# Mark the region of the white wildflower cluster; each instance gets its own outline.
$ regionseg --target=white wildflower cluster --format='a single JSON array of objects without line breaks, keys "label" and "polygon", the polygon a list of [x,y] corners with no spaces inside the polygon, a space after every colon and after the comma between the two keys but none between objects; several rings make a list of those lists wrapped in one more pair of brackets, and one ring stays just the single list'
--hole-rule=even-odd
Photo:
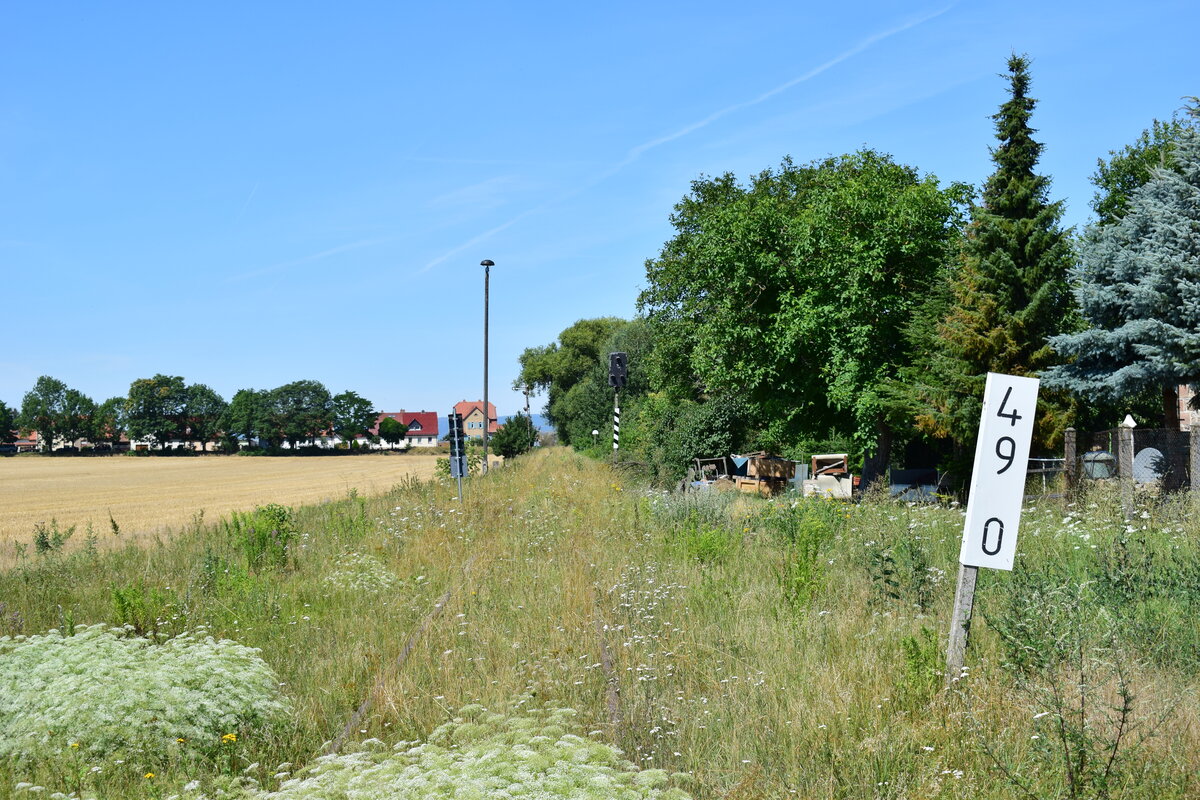
[{"label": "white wildflower cluster", "polygon": [[401,742],[388,752],[372,748],[355,753],[322,757],[302,773],[285,781],[278,791],[256,795],[264,800],[374,798],[433,800],[437,798],[572,798],[586,800],[689,800],[686,792],[667,787],[668,775],[661,770],[638,770],[613,748],[569,732],[575,712],[568,709],[536,709],[517,717],[488,712],[479,705],[463,707],[459,717],[435,730],[424,744]]},{"label": "white wildflower cluster", "polygon": [[71,751],[97,757],[121,751],[145,753],[149,758],[183,750],[208,751],[219,745],[221,736],[244,727],[279,719],[290,711],[289,703],[279,694],[277,677],[253,648],[203,635],[203,630],[158,642],[134,635],[131,630],[98,625],[77,628],[72,636],[53,630],[37,636],[0,637],[0,759],[12,757],[43,759]]},{"label": "white wildflower cluster", "polygon": [[375,558],[369,555],[354,552],[342,555],[336,559],[333,570],[324,579],[324,584],[332,589],[374,594],[382,592],[394,586],[397,581],[397,577]]}]

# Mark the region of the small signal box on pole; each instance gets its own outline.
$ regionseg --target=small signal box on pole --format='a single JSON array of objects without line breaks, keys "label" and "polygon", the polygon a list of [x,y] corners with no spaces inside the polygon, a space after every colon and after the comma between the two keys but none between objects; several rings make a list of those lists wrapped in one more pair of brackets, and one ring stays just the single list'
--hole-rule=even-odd
[{"label": "small signal box on pole", "polygon": [[450,454],[450,462],[451,476],[460,480],[467,475],[467,442],[464,432],[462,415],[458,413],[452,413],[448,415]]},{"label": "small signal box on pole", "polygon": [[609,354],[609,385],[614,388],[619,390],[625,387],[627,380],[627,354],[623,352],[614,352]]}]

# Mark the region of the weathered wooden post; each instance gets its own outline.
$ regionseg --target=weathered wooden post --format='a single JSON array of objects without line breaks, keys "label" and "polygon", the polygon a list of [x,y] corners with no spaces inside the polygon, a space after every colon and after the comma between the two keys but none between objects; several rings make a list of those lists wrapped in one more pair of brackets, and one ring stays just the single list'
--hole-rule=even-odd
[{"label": "weathered wooden post", "polygon": [[1075,428],[1069,426],[1064,433],[1064,473],[1067,492],[1072,492],[1076,486],[1078,462],[1077,457],[1077,433]]},{"label": "weathered wooden post", "polygon": [[947,686],[952,685],[962,674],[972,615],[975,589],[979,567],[960,564],[948,644],[945,680]]},{"label": "weathered wooden post", "polygon": [[1133,459],[1134,453],[1133,430],[1136,424],[1131,415],[1128,415],[1118,428],[1118,474],[1120,486],[1122,509],[1126,519],[1132,518],[1134,511],[1133,495],[1134,491]]}]

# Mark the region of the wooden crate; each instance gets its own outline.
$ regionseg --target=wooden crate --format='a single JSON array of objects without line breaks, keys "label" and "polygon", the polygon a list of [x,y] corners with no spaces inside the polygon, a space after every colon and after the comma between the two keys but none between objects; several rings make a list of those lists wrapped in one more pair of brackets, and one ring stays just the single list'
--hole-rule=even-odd
[{"label": "wooden crate", "polygon": [[751,457],[747,465],[747,475],[751,477],[791,480],[795,474],[795,466],[794,462],[784,459],[773,457]]},{"label": "wooden crate", "polygon": [[763,497],[769,497],[780,493],[786,489],[787,481],[780,479],[763,479],[744,477],[736,477],[736,484],[739,491],[751,494],[757,494]]}]

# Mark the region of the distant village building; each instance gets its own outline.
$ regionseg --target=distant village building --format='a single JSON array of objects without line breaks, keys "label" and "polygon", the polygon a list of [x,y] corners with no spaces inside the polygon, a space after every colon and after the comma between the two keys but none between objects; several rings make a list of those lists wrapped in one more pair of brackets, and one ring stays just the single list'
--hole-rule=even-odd
[{"label": "distant village building", "polygon": [[[464,400],[454,405],[455,413],[461,414],[463,418],[465,435],[470,438],[483,438],[485,419],[482,401],[468,401]],[[487,431],[490,436],[498,430],[498,419],[495,405],[489,402],[486,419],[487,423]]]},{"label": "distant village building", "polygon": [[[425,411],[415,412],[409,412],[402,410],[398,412],[386,412],[379,414],[371,430],[372,435],[378,435],[380,423],[386,418],[395,419],[408,427],[408,431],[404,440],[399,446],[403,448],[414,447],[433,447],[437,446],[439,427],[438,413]],[[377,447],[389,447],[385,442]]]}]

